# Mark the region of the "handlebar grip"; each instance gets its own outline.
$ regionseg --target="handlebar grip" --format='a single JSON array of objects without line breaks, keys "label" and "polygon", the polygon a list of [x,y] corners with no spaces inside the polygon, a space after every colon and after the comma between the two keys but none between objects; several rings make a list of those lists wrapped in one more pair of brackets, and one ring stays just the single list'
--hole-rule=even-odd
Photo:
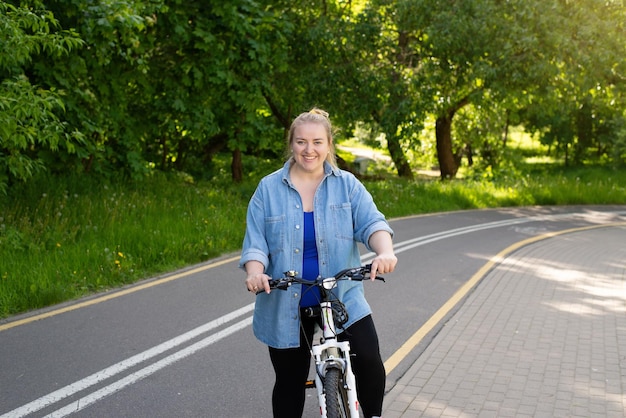
[{"label": "handlebar grip", "polygon": [[[272,279],[268,280],[268,282],[270,289],[275,289],[280,282],[280,280],[278,279]],[[264,293],[265,293],[265,290],[263,288],[255,293],[257,295]]]}]

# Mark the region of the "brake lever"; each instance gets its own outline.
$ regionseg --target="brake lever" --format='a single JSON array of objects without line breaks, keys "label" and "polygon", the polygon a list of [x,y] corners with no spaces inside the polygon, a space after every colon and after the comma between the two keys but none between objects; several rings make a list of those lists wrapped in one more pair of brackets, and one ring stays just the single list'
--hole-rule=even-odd
[{"label": "brake lever", "polygon": [[[372,265],[370,264],[368,264],[364,266],[364,270],[367,274],[371,273],[371,269]],[[380,281],[386,282],[385,278],[381,276],[377,275],[375,279],[378,280],[382,280]]]}]

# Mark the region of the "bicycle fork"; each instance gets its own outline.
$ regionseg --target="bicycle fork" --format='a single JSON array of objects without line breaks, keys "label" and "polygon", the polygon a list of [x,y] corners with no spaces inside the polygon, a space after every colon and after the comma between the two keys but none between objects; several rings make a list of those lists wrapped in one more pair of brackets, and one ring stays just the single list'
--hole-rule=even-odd
[{"label": "bicycle fork", "polygon": [[321,415],[322,418],[327,418],[326,403],[326,395],[324,389],[323,379],[328,369],[333,368],[338,368],[343,376],[347,395],[349,412],[351,417],[359,417],[355,378],[352,371],[350,355],[350,347],[348,341],[338,341],[336,337],[336,331],[333,316],[331,302],[322,302],[321,305],[323,343],[311,347],[311,351],[315,361],[316,374],[315,377],[315,384],[317,391]]}]

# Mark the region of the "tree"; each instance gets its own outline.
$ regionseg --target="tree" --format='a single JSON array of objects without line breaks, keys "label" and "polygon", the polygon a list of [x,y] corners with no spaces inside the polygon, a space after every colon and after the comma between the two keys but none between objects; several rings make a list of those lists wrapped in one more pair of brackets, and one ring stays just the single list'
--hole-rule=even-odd
[{"label": "tree", "polygon": [[85,141],[81,158],[73,161],[65,158],[63,170],[73,169],[107,176],[134,175],[145,172],[147,168],[142,155],[141,141],[147,121],[133,112],[133,105],[142,84],[148,84],[146,60],[150,53],[145,38],[147,28],[155,22],[150,19],[157,7],[152,5],[148,8],[139,2],[92,2],[88,4],[80,0],[56,1],[45,1],[45,6],[37,1],[32,1],[34,9],[52,12],[62,28],[71,28],[79,34],[84,42],[84,47],[61,59],[57,57],[48,57],[33,63],[31,70],[33,78],[41,85],[61,89],[65,92],[63,99],[65,107],[64,122],[83,133]]},{"label": "tree", "polygon": [[60,116],[64,109],[61,91],[33,84],[27,70],[32,61],[43,55],[65,56],[82,43],[73,31],[59,31],[57,22],[51,13],[38,14],[23,7],[17,7],[4,2],[0,2],[0,55],[0,191],[5,192],[9,184],[17,180],[25,181],[40,171],[46,169],[45,153],[62,149],[67,153],[76,153],[82,141],[81,134],[65,125]]},{"label": "tree", "polygon": [[148,61],[151,83],[143,87],[150,92],[142,97],[141,112],[153,115],[156,129],[149,135],[160,139],[158,152],[162,157],[162,167],[171,162],[182,170],[184,160],[195,155],[202,156],[198,164],[202,165],[211,159],[213,153],[220,150],[229,150],[233,154],[232,175],[237,182],[243,177],[240,152],[248,147],[263,148],[263,124],[258,121],[257,112],[264,104],[262,92],[271,73],[273,44],[280,40],[281,32],[274,13],[255,1],[242,0],[208,5],[200,1],[181,1],[172,3],[159,14],[157,23],[150,34],[153,53]]},{"label": "tree", "polygon": [[416,144],[417,134],[421,129],[424,115],[420,103],[422,96],[414,79],[419,63],[419,55],[411,49],[413,35],[407,27],[407,23],[400,19],[396,19],[395,2],[375,1],[356,5],[351,10],[353,14],[346,16],[347,24],[342,24],[341,62],[343,71],[337,80],[337,84],[351,87],[338,88],[342,99],[341,113],[347,116],[347,123],[354,126],[355,122],[359,121],[375,127],[384,133],[388,150],[400,177],[412,178],[413,174],[406,156],[406,149]]},{"label": "tree", "polygon": [[470,104],[480,105],[482,98],[490,90],[489,100],[494,101],[500,91],[504,97],[514,89],[524,84],[528,65],[537,50],[535,38],[518,36],[526,22],[516,23],[515,6],[508,2],[506,6],[495,0],[455,1],[408,0],[396,1],[379,0],[368,3],[370,7],[362,14],[362,23],[363,34],[370,34],[363,43],[367,52],[359,63],[369,71],[372,99],[366,101],[375,120],[386,134],[389,150],[401,176],[411,177],[411,170],[402,150],[419,144],[419,132],[428,113],[436,116],[437,155],[442,179],[456,176],[462,154],[467,148],[467,143],[453,140],[453,120],[458,111]]},{"label": "tree", "polygon": [[61,85],[71,92],[66,99],[69,123],[81,126],[90,139],[90,156],[84,167],[110,173],[124,171],[130,174],[140,174],[152,167],[164,170],[187,170],[202,175],[215,152],[226,150],[233,153],[233,179],[241,179],[243,174],[238,154],[247,147],[263,147],[262,133],[267,124],[258,118],[258,110],[264,106],[262,87],[267,84],[265,79],[275,65],[272,45],[281,43],[281,23],[276,14],[261,3],[250,0],[239,0],[209,4],[199,1],[150,1],[96,2],[87,7],[80,0],[52,1],[45,5],[58,16],[63,26],[76,28],[86,41],[87,47],[67,61],[48,62],[46,67],[53,69],[39,72],[39,76],[51,85]]},{"label": "tree", "polygon": [[[406,152],[419,145],[424,121],[434,114],[438,158],[442,179],[455,177],[463,156],[488,159],[490,165],[502,158],[511,116],[543,135],[545,142],[552,138],[561,149],[570,150],[573,160],[582,160],[593,151],[602,156],[615,155],[624,123],[624,5],[619,1],[519,0],[433,0],[307,1],[231,0],[224,2],[137,0],[86,3],[80,0],[29,1],[33,11],[3,3],[6,37],[29,40],[0,58],[3,79],[2,136],[0,163],[6,167],[4,179],[27,176],[39,166],[58,171],[79,170],[115,175],[140,175],[152,169],[185,171],[207,177],[215,153],[230,153],[232,178],[242,180],[246,153],[275,157],[281,154],[284,136],[295,114],[319,105],[329,110],[336,126],[346,135],[360,122],[385,134],[387,147],[400,177],[413,177]],[[19,119],[14,116],[25,99],[38,105],[27,108],[31,116]],[[14,134],[22,123],[32,128],[27,137]],[[467,127],[456,126],[460,115]]]},{"label": "tree", "polygon": [[[413,110],[417,117],[431,112],[436,118],[437,155],[442,179],[455,177],[461,158],[471,145],[467,138],[454,138],[453,122],[459,111],[471,104],[475,110],[485,109],[489,116],[487,106],[497,105],[505,115],[518,114],[523,107],[539,113],[554,109],[561,120],[566,120],[580,138],[591,138],[595,133],[590,121],[597,120],[592,104],[601,91],[616,94],[606,83],[598,84],[598,78],[583,75],[602,72],[615,83],[623,83],[623,75],[624,37],[624,7],[616,2],[589,0],[581,2],[558,1],[554,2],[481,0],[459,2],[455,1],[407,0],[394,2],[381,0],[371,3],[370,23],[377,24],[380,40],[368,60],[372,73],[379,76],[382,98],[380,109],[390,106],[393,111],[384,120],[389,126],[384,130],[391,139],[411,119],[403,103]],[[581,88],[580,100],[572,100],[577,111],[567,116],[563,114],[563,104],[552,107],[537,106],[558,91],[560,96]],[[603,45],[600,22],[604,16],[609,16],[610,38]],[[380,55],[386,57],[388,65],[378,65]],[[557,87],[567,79],[567,89]],[[547,121],[558,127],[556,118]],[[584,64],[583,71],[572,63]]]},{"label": "tree", "polygon": [[560,47],[553,55],[558,71],[550,81],[549,87],[541,94],[533,94],[533,103],[523,112],[529,130],[540,133],[542,142],[552,146],[563,153],[565,164],[581,164],[586,158],[617,155],[611,149],[616,146],[624,120],[624,110],[626,106],[626,65],[623,58],[626,53],[626,7],[619,1],[584,0],[578,2],[560,1],[554,11],[555,15],[551,29],[557,34]]},{"label": "tree", "polygon": [[465,140],[456,141],[452,138],[454,117],[461,109],[471,104],[478,110],[482,105],[497,102],[513,104],[511,97],[522,95],[525,90],[549,78],[553,70],[547,58],[552,44],[544,31],[545,18],[538,15],[539,4],[526,1],[503,2],[495,0],[478,0],[470,2],[457,2],[451,1],[439,2],[429,1],[421,2],[422,7],[417,11],[419,26],[423,28],[422,47],[425,56],[424,65],[425,81],[430,87],[433,99],[428,109],[436,115],[436,133],[437,151],[442,180],[456,175],[463,154],[469,145]]},{"label": "tree", "polygon": [[354,5],[350,2],[323,0],[318,0],[313,2],[271,1],[271,8],[279,16],[284,28],[282,42],[274,44],[273,55],[278,58],[274,62],[268,83],[263,88],[263,93],[268,109],[286,135],[294,116],[315,106],[324,107],[330,114],[336,126],[350,127],[358,118],[354,106],[359,93],[358,67],[354,63],[354,52],[358,47],[351,42],[354,25]]}]

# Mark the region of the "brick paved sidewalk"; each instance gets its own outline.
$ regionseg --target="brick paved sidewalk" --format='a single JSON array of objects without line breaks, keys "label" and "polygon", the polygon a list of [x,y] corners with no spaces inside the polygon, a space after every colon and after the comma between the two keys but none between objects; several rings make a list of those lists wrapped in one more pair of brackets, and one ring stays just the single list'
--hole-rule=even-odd
[{"label": "brick paved sidewalk", "polygon": [[433,417],[626,417],[626,228],[617,226],[573,232],[533,243],[514,252],[488,273],[462,306],[388,395],[385,400],[384,418]]}]

